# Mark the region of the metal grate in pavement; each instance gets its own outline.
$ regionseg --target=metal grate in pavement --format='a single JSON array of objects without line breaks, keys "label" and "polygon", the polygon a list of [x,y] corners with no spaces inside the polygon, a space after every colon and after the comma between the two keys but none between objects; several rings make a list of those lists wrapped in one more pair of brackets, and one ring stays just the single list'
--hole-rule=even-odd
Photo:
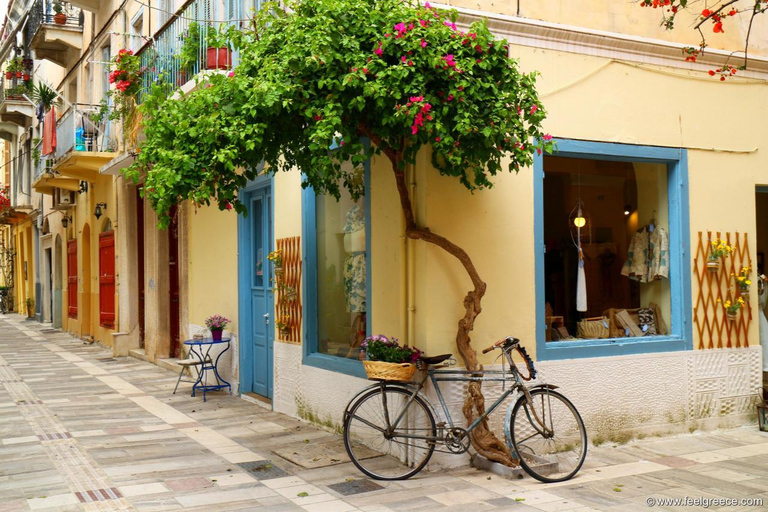
[{"label": "metal grate in pavement", "polygon": [[364,479],[347,481],[326,486],[344,496],[347,496],[379,490],[384,488],[384,487],[370,480]]},{"label": "metal grate in pavement", "polygon": [[289,473],[276,466],[269,460],[263,460],[259,461],[255,461],[242,463],[238,463],[237,465],[258,480],[266,480],[288,476],[290,476]]}]

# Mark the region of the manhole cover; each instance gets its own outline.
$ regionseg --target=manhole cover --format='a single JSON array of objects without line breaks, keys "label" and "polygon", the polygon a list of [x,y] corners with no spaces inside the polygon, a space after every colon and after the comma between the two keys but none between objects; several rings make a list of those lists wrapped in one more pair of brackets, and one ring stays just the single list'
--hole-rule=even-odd
[{"label": "manhole cover", "polygon": [[347,496],[384,489],[384,487],[370,480],[364,479],[348,481],[335,484],[328,485],[329,488],[345,496]]},{"label": "manhole cover", "polygon": [[[326,441],[319,441],[301,442],[288,445],[273,450],[274,453],[287,460],[304,468],[310,469],[314,468],[325,467],[345,463],[350,461],[343,443],[343,439],[334,439]],[[359,458],[365,459],[380,456],[380,454],[362,447],[359,451]]]},{"label": "manhole cover", "polygon": [[237,465],[258,480],[266,480],[288,476],[290,476],[289,473],[276,466],[270,460],[263,460],[259,461],[255,461],[242,463],[238,463]]}]

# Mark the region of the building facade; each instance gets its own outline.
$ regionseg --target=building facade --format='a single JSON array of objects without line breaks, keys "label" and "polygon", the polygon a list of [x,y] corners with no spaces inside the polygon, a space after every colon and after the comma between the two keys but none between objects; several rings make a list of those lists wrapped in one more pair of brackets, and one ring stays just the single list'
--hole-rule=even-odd
[{"label": "building facade", "polygon": [[[683,48],[693,35],[682,28],[667,33],[658,26],[658,11],[607,0],[585,2],[453,3],[464,26],[485,16],[493,32],[509,41],[511,54],[526,71],[539,71],[538,90],[548,113],[545,128],[558,141],[555,154],[537,156],[534,166],[515,175],[499,175],[492,190],[471,194],[433,169],[428,149],[406,173],[419,223],[465,247],[489,287],[471,337],[478,350],[509,334],[522,339],[547,382],[559,385],[581,411],[593,441],[753,422],[755,394],[762,378],[758,281],[768,249],[768,166],[762,153],[765,117],[754,113],[766,106],[768,67],[763,36],[753,34],[754,52],[748,68],[723,82],[709,76],[740,43],[738,27],[708,41],[709,49],[694,62],[684,60]],[[301,188],[301,170],[259,177],[240,192],[249,215],[180,203],[169,230],[158,230],[155,212],[142,200],[141,186],[122,177],[135,148],[115,121],[92,122],[92,112],[109,89],[109,61],[124,47],[141,56],[146,88],[161,77],[186,91],[197,85],[192,77],[205,72],[206,45],[200,42],[195,62],[182,65],[178,56],[195,23],[204,31],[225,23],[244,25],[257,3],[198,0],[181,2],[71,2],[78,23],[61,28],[43,21],[35,34],[16,34],[35,61],[48,60],[59,67],[45,72],[65,103],[56,113],[57,150],[35,161],[32,146],[45,130],[31,102],[1,107],[3,136],[8,143],[13,212],[8,220],[16,253],[14,285],[17,310],[33,295],[38,319],[113,347],[115,355],[133,355],[157,362],[185,356],[183,341],[204,330],[205,318],[217,313],[229,318],[232,348],[219,365],[238,393],[258,398],[276,410],[339,429],[346,402],[367,384],[357,348],[364,334],[389,334],[430,354],[451,353],[468,283],[459,264],[438,250],[403,236],[404,224],[388,162],[376,157],[365,166],[366,196],[336,200]],[[710,272],[706,264],[721,241],[733,250]],[[448,403],[459,415],[464,390],[457,385],[449,392]],[[722,302],[748,298],[733,320],[728,318]],[[279,278],[266,255],[279,248],[284,261]],[[70,45],[65,52],[46,49],[47,40]],[[742,290],[737,278],[744,268],[751,284]],[[293,292],[275,293],[276,278]],[[485,355],[480,362],[490,367],[496,361]]]}]

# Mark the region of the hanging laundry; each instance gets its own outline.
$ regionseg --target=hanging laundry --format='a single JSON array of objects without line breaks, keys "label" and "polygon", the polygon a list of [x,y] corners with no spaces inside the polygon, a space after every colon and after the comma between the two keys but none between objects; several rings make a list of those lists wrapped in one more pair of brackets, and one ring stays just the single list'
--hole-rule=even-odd
[{"label": "hanging laundry", "polygon": [[42,153],[44,155],[49,155],[54,153],[57,144],[56,135],[56,119],[55,108],[52,108],[45,114],[43,130]]},{"label": "hanging laundry", "polygon": [[668,256],[669,246],[669,237],[665,228],[657,227],[651,230],[649,226],[645,226],[636,232],[631,241],[628,250],[628,256],[620,274],[643,283],[656,280],[669,278],[669,260]]}]

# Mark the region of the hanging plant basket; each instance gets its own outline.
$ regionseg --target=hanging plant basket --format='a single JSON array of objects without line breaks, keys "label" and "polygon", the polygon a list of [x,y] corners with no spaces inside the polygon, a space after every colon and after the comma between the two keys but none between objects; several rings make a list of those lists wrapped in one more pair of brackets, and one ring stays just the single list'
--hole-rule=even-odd
[{"label": "hanging plant basket", "polygon": [[736,321],[738,313],[734,312],[726,312],[726,319],[729,323],[733,323]]},{"label": "hanging plant basket", "polygon": [[276,266],[274,269],[275,277],[277,281],[282,280],[284,274],[284,270],[282,266]]},{"label": "hanging plant basket", "polygon": [[298,296],[298,292],[294,289],[290,288],[292,289],[287,289],[283,294],[283,299],[288,302],[292,302],[296,300]]},{"label": "hanging plant basket", "polygon": [[9,80],[13,78],[13,72],[9,71],[6,71],[5,75],[6,79],[10,79]]},{"label": "hanging plant basket", "polygon": [[720,260],[718,259],[709,259],[706,264],[707,270],[711,273],[716,273],[719,271],[720,265]]},{"label": "hanging plant basket", "polygon": [[745,301],[749,301],[750,296],[750,292],[749,288],[740,288],[739,291],[740,297],[744,299]]}]

